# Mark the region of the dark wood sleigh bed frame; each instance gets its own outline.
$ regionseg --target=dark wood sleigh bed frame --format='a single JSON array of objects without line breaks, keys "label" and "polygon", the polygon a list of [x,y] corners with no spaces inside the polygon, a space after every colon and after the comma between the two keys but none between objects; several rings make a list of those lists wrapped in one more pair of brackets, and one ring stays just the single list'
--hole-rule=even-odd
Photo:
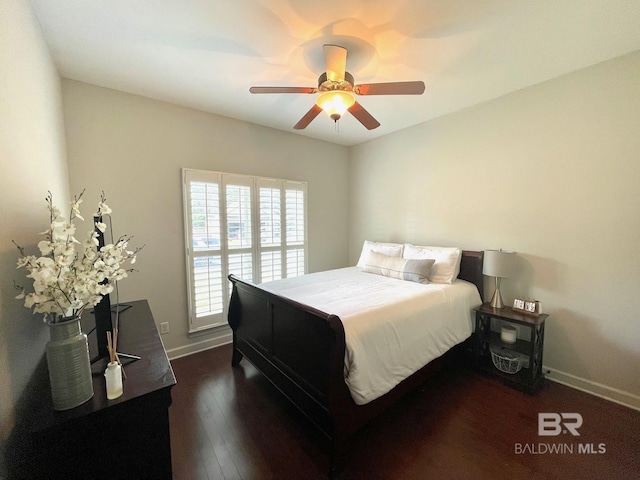
[{"label": "dark wood sleigh bed frame", "polygon": [[[332,443],[330,472],[335,471],[337,459],[346,447],[347,439],[361,427],[451,361],[459,349],[454,348],[410,376],[386,394],[364,405],[355,405],[344,379],[345,335],[341,319],[337,316],[291,300],[265,290],[230,274],[229,279],[233,285],[228,317],[233,333],[233,350],[232,365],[237,366],[244,356],[311,421]],[[463,251],[459,277],[476,285],[483,299],[483,251]]]}]

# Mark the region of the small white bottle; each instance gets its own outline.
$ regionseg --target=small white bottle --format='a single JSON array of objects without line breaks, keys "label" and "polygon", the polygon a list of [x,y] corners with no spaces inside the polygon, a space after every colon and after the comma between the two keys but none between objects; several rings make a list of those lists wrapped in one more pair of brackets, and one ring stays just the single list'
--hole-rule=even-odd
[{"label": "small white bottle", "polygon": [[116,361],[108,363],[105,373],[107,395],[107,399],[111,400],[115,399],[119,397],[123,394],[123,390],[122,375],[121,367]]}]

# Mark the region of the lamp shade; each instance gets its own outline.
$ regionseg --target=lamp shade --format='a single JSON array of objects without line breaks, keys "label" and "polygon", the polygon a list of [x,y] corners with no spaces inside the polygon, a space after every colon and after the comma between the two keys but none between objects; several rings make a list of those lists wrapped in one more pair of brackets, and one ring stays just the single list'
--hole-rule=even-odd
[{"label": "lamp shade", "polygon": [[334,90],[325,92],[318,96],[316,103],[322,109],[336,122],[355,102],[355,98],[350,92],[338,90]]},{"label": "lamp shade", "polygon": [[499,250],[485,250],[484,254],[483,269],[483,274],[489,276],[503,278],[511,277],[515,271],[516,256],[515,252]]}]

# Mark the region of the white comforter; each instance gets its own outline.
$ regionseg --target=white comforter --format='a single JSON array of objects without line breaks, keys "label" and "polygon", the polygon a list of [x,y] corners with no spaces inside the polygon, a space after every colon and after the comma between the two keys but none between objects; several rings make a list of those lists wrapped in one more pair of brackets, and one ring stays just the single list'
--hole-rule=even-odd
[{"label": "white comforter", "polygon": [[283,296],[340,317],[343,323],[346,337],[345,380],[356,404],[365,404],[384,394],[413,373],[471,335],[472,331],[472,309],[482,302],[475,285],[458,279],[451,285],[414,283],[364,272],[355,267],[350,267],[264,283],[262,287]]}]

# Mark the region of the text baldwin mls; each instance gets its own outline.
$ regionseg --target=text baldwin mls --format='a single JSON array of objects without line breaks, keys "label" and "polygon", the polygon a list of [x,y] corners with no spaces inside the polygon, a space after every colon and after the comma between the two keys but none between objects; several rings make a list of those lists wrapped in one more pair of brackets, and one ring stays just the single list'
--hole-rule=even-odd
[{"label": "text baldwin mls", "polygon": [[527,444],[515,443],[514,448],[515,454],[529,454],[533,455],[554,454],[602,454],[606,453],[606,444],[602,443],[597,444],[589,443],[535,443]]}]

